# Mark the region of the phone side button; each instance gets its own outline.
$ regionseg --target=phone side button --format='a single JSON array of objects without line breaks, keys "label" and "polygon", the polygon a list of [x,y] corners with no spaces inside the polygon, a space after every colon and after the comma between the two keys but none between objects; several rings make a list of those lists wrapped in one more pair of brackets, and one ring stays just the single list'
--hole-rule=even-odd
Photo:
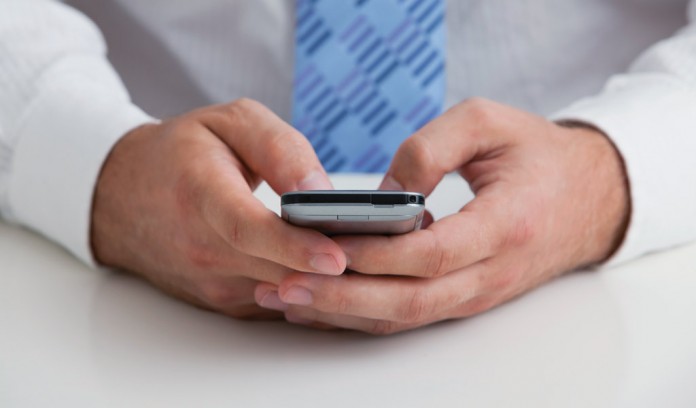
[{"label": "phone side button", "polygon": [[339,215],[338,218],[339,221],[368,221],[369,219],[367,215]]}]

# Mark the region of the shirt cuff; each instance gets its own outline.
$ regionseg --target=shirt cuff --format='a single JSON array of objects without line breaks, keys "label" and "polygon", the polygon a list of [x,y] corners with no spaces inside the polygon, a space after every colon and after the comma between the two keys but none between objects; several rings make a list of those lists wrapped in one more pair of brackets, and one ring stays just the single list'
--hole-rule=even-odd
[{"label": "shirt cuff", "polygon": [[94,189],[103,164],[112,148],[120,138],[130,130],[144,123],[152,121],[151,117],[122,97],[116,97],[108,89],[77,83],[69,87],[57,86],[37,99],[24,118],[17,134],[18,140],[13,157],[9,193],[9,205],[11,218],[38,231],[61,244],[83,261],[92,266],[96,265],[91,249],[90,240],[91,211]]},{"label": "shirt cuff", "polygon": [[643,254],[681,244],[694,238],[693,206],[696,202],[696,189],[685,188],[682,177],[691,180],[696,170],[692,157],[696,143],[693,133],[696,128],[696,116],[693,111],[696,104],[696,93],[681,81],[662,74],[633,74],[614,78],[601,95],[580,101],[562,111],[552,115],[552,120],[566,120],[584,122],[599,129],[609,136],[623,157],[630,186],[632,212],[625,238],[618,250],[604,265],[612,266],[637,257]]}]

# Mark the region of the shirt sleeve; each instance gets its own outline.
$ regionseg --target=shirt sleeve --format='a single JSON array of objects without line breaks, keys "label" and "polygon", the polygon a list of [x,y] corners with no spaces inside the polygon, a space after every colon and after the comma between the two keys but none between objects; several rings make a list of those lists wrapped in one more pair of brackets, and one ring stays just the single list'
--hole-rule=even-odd
[{"label": "shirt sleeve", "polygon": [[153,119],[130,101],[127,90],[106,58],[105,42],[96,26],[83,15],[62,3],[46,0],[3,0],[0,16],[0,138],[0,215],[7,220],[29,227],[56,241],[87,263],[94,264],[89,240],[91,211],[94,188],[102,165],[113,146],[127,131]]},{"label": "shirt sleeve", "polygon": [[696,0],[689,4],[689,25],[676,34],[645,51],[632,65],[628,71],[612,78],[600,94],[579,101],[554,115],[552,119],[584,122],[598,128],[607,134],[623,156],[629,180],[632,204],[632,212],[626,236],[620,248],[607,264],[617,264],[650,252],[673,247],[696,239]]}]

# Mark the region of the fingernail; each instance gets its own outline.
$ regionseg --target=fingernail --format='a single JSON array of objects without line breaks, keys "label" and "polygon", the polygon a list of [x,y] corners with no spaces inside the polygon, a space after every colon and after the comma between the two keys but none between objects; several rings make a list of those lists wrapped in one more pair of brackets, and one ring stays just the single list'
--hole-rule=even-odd
[{"label": "fingernail", "polygon": [[387,176],[382,182],[379,188],[381,190],[392,190],[403,191],[403,186],[392,177],[391,176]]},{"label": "fingernail", "polygon": [[337,260],[331,255],[327,254],[318,254],[313,257],[310,261],[310,266],[317,271],[321,273],[332,275],[340,275],[343,271],[339,267]]},{"label": "fingernail", "polygon": [[272,310],[285,311],[288,309],[289,305],[283,302],[276,291],[270,291],[265,295],[264,295],[259,303],[261,307],[267,308]]},{"label": "fingernail", "polygon": [[293,286],[288,289],[283,297],[283,301],[289,304],[306,306],[307,305],[311,305],[313,302],[313,297],[310,291],[305,288],[297,286]]},{"label": "fingernail", "polygon": [[310,173],[306,178],[299,182],[297,186],[299,190],[332,190],[333,186],[327,176],[322,172],[317,170]]},{"label": "fingernail", "polygon": [[288,322],[296,324],[305,325],[309,325],[313,323],[313,321],[308,319],[303,318],[295,314],[291,313],[286,313],[285,317]]},{"label": "fingernail", "polygon": [[353,245],[348,244],[342,241],[343,242],[339,242],[339,246],[343,251],[345,255],[346,261],[346,268],[347,268],[351,265],[352,261],[352,257],[351,253],[353,252]]}]

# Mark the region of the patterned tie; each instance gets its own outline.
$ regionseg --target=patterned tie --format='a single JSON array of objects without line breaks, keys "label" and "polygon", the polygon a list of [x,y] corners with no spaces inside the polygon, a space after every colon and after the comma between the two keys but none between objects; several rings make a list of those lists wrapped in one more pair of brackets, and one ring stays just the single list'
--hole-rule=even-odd
[{"label": "patterned tie", "polygon": [[384,172],[401,142],[442,111],[444,95],[444,57],[445,35],[443,0],[297,0],[296,27],[295,77],[293,95],[293,125],[309,139],[326,169],[332,172]]}]

